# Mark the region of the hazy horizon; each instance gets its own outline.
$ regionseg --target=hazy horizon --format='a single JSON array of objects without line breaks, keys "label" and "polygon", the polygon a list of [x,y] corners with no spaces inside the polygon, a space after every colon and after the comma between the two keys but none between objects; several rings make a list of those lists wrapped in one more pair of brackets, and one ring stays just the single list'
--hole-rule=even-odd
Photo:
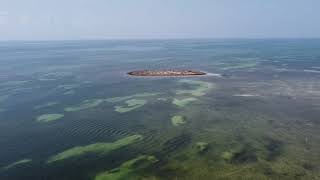
[{"label": "hazy horizon", "polygon": [[284,0],[280,2],[275,0],[266,1],[250,0],[237,1],[233,0],[205,0],[197,1],[193,0],[187,1],[178,0],[174,1],[164,0],[147,0],[131,1],[125,0],[119,1],[111,0],[107,1],[95,0],[90,1],[86,0],[79,1],[71,0],[66,2],[61,0],[54,1],[44,0],[33,0],[25,2],[4,0],[1,4],[0,11],[0,41],[15,40],[93,40],[124,39],[232,39],[258,39],[291,38],[320,38],[320,12],[316,10],[320,6],[320,1],[312,0],[303,1],[293,0]]}]

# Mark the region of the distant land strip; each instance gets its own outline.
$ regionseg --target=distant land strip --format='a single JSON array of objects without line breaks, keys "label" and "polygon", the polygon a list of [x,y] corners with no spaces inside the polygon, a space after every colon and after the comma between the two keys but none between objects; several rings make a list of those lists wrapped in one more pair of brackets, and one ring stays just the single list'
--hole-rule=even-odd
[{"label": "distant land strip", "polygon": [[128,75],[135,76],[197,76],[206,75],[206,73],[205,72],[190,70],[140,70],[136,71],[132,71],[127,73]]}]

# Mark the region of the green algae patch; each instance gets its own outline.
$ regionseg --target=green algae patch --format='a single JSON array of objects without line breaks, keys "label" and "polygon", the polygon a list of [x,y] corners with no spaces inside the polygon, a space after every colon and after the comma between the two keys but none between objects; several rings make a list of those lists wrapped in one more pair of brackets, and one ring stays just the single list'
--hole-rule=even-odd
[{"label": "green algae patch", "polygon": [[186,122],[185,118],[182,116],[176,115],[178,116],[173,116],[171,119],[172,124],[175,126],[177,126],[185,124]]},{"label": "green algae patch", "polygon": [[161,93],[143,93],[139,94],[135,94],[130,96],[117,97],[109,98],[105,99],[105,101],[114,103],[115,102],[119,102],[134,98],[138,98],[147,97],[156,96],[160,94]]},{"label": "green algae patch", "polygon": [[176,97],[172,102],[172,104],[177,105],[179,107],[183,107],[194,101],[198,100],[198,99],[193,97],[189,97],[189,98],[180,99],[176,99]]},{"label": "green algae patch", "polygon": [[228,151],[224,151],[226,152],[223,152],[221,156],[223,160],[224,159],[226,161],[231,161],[234,155],[234,153]]},{"label": "green algae patch", "polygon": [[7,170],[14,167],[25,164],[29,163],[33,160],[29,159],[24,159],[17,161],[10,164],[4,167],[2,168],[6,170]]},{"label": "green algae patch", "polygon": [[134,172],[144,169],[157,162],[158,162],[157,158],[153,156],[143,155],[141,155],[131,160],[125,162],[119,167],[115,169],[113,169],[109,171],[103,172],[96,175],[95,180],[112,180],[131,179],[140,179],[137,177],[135,178]]},{"label": "green algae patch", "polygon": [[114,142],[108,143],[96,143],[88,145],[83,146],[79,146],[71,148],[49,158],[47,162],[48,163],[50,163],[65,160],[71,158],[75,158],[84,155],[92,153],[94,153],[98,155],[104,155],[128,145],[135,143],[143,139],[143,135],[134,135],[126,137],[125,137],[121,139]]},{"label": "green algae patch", "polygon": [[126,106],[115,106],[115,111],[120,112],[118,113],[123,113],[131,111],[141,107],[147,103],[147,101],[145,100],[133,99],[131,99],[124,102],[128,105]]},{"label": "green algae patch", "polygon": [[176,93],[177,95],[190,94],[194,96],[201,96],[205,95],[207,91],[213,88],[214,88],[214,84],[212,83],[202,81],[190,80],[183,79],[178,82],[188,84],[194,86],[194,89],[188,90],[177,90]]},{"label": "green algae patch", "polygon": [[54,106],[58,104],[58,102],[49,102],[47,103],[35,106],[34,109],[38,109],[50,107]]},{"label": "green algae patch", "polygon": [[[142,93],[140,94],[135,94],[130,96],[118,97],[109,98],[103,99],[93,99],[85,100],[80,104],[75,106],[67,107],[64,110],[68,112],[71,112],[78,111],[91,108],[96,107],[105,102],[109,102],[114,103],[124,101],[126,101],[127,106],[115,106],[116,111],[119,112],[127,112],[143,106],[146,102],[145,100],[141,100],[135,99],[133,98],[140,98],[154,96],[161,94],[159,93]],[[65,93],[69,94],[68,92],[71,94],[75,93],[70,91],[73,91],[71,90],[69,91]]]},{"label": "green algae patch", "polygon": [[65,116],[62,114],[44,114],[39,116],[38,116],[36,120],[39,122],[49,122],[57,120],[62,118]]},{"label": "green algae patch", "polygon": [[124,101],[133,97],[134,96],[122,96],[124,97],[119,97],[107,98],[106,101],[109,102],[113,103],[118,102]]},{"label": "green algae patch", "polygon": [[128,106],[134,106],[144,104],[147,102],[145,100],[131,99],[132,100],[127,100],[126,102]]},{"label": "green algae patch", "polygon": [[209,147],[209,143],[205,142],[197,142],[196,145],[197,150],[199,153],[207,151]]},{"label": "green algae patch", "polygon": [[80,111],[81,110],[92,108],[98,106],[105,101],[102,99],[93,99],[91,100],[84,100],[81,104],[77,106],[73,106],[65,108],[64,110],[68,112]]}]

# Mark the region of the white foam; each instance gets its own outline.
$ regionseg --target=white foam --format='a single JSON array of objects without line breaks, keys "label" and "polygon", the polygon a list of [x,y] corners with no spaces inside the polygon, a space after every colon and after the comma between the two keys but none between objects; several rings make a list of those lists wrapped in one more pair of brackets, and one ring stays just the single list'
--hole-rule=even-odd
[{"label": "white foam", "polygon": [[217,73],[208,73],[206,72],[207,75],[210,76],[222,77],[222,75]]},{"label": "white foam", "polygon": [[320,71],[316,70],[302,70],[305,72],[316,73],[320,73]]},{"label": "white foam", "polygon": [[279,71],[291,71],[289,69],[285,68],[277,68],[274,70]]},{"label": "white foam", "polygon": [[251,94],[235,94],[232,96],[241,97],[256,97],[261,95]]}]

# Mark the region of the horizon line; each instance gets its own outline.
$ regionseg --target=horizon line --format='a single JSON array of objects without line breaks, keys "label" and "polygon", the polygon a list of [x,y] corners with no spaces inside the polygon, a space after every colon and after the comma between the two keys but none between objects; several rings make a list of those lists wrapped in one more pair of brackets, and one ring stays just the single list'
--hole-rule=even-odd
[{"label": "horizon line", "polygon": [[176,37],[174,38],[89,38],[69,39],[15,39],[1,40],[0,38],[0,42],[10,42],[14,41],[19,42],[36,42],[61,41],[127,41],[152,40],[291,40],[313,40],[320,39],[320,37],[209,37],[189,38],[182,38]]}]

